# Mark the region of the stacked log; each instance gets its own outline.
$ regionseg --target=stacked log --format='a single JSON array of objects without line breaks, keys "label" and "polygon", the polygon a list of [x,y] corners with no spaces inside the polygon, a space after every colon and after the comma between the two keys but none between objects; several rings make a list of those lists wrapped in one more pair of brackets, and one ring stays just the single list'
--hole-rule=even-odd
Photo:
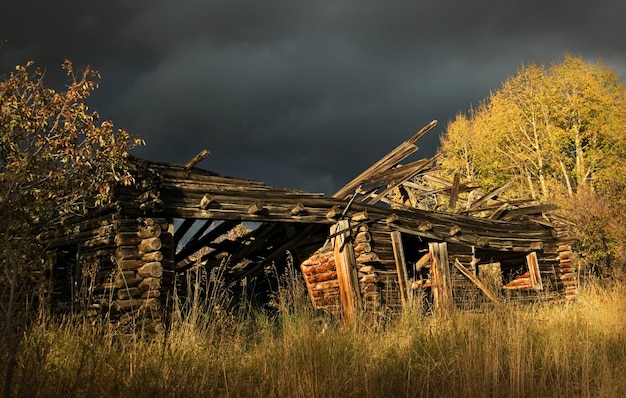
[{"label": "stacked log", "polygon": [[341,307],[339,285],[333,251],[331,245],[326,245],[319,249],[311,256],[302,263],[300,267],[303,274],[312,304],[315,309],[325,309],[332,313],[339,313]]},{"label": "stacked log", "polygon": [[567,245],[560,245],[558,249],[559,269],[560,273],[559,277],[563,284],[565,298],[569,301],[575,300],[578,293],[578,289],[573,266],[573,256],[571,246]]},{"label": "stacked log", "polygon": [[381,306],[381,296],[379,290],[379,276],[377,272],[376,264],[379,259],[377,253],[372,250],[372,237],[368,225],[360,225],[354,238],[354,249],[357,266],[359,285],[363,302],[363,310],[379,310]]},{"label": "stacked log", "polygon": [[162,280],[165,272],[162,263],[164,261],[162,236],[164,230],[168,230],[167,221],[150,218],[139,218],[130,222],[121,223],[114,238],[115,246],[114,255],[116,268],[110,282],[104,284],[105,298],[99,304],[111,310],[111,318],[121,324],[126,324],[132,319],[134,324],[149,325],[148,330],[161,330],[157,325],[162,319]]}]

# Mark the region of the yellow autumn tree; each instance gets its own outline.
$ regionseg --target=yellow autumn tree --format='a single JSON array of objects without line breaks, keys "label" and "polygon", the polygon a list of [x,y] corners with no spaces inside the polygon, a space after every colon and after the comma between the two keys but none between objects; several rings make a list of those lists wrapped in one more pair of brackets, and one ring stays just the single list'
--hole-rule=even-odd
[{"label": "yellow autumn tree", "polygon": [[449,124],[441,146],[443,168],[450,173],[459,172],[477,179],[489,186],[495,186],[516,177],[523,177],[524,184],[519,187],[535,198],[546,200],[562,195],[572,196],[580,187],[615,188],[615,176],[621,175],[626,157],[626,148],[622,132],[626,123],[626,90],[614,72],[600,63],[590,64],[581,58],[567,55],[562,63],[548,67],[533,65],[523,66],[515,76],[508,79],[476,109],[458,116]]},{"label": "yellow autumn tree", "polygon": [[[440,146],[442,170],[448,175],[459,173],[467,178],[478,182],[487,190],[511,181],[515,181],[512,195],[520,197],[530,197],[543,201],[557,202],[577,221],[587,247],[606,247],[607,236],[621,236],[626,235],[605,230],[600,235],[597,229],[586,231],[588,214],[578,214],[580,207],[575,205],[583,192],[587,202],[590,196],[604,202],[604,207],[615,208],[624,204],[623,194],[626,189],[626,89],[614,71],[599,62],[589,63],[582,58],[567,54],[562,63],[554,63],[548,67],[541,65],[524,65],[515,75],[507,80],[475,109],[459,115],[448,126]],[[613,262],[622,256],[619,247],[626,247],[626,243],[614,245],[615,250],[595,251],[587,257],[606,264]],[[610,225],[605,219],[603,226]],[[611,214],[609,209],[602,214]]]}]

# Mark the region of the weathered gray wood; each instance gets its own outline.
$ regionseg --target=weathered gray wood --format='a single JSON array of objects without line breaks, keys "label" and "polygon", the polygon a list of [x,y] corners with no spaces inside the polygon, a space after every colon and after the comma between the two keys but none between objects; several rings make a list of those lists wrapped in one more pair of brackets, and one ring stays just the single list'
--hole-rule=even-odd
[{"label": "weathered gray wood", "polygon": [[149,277],[153,277],[157,278],[163,276],[163,268],[160,262],[150,262],[140,266],[137,270],[138,275],[145,278]]},{"label": "weathered gray wood", "polygon": [[359,284],[356,268],[356,261],[354,257],[354,252],[349,232],[350,226],[348,220],[342,220],[330,228],[331,234],[335,234],[339,231],[345,231],[345,232],[337,234],[333,240],[333,247],[337,276],[338,279],[344,318],[347,323],[354,323],[358,314],[362,309],[362,301],[359,289]]},{"label": "weathered gray wood", "polygon": [[140,243],[142,238],[139,237],[136,232],[120,232],[115,235],[114,242],[116,246],[127,246],[136,245]]},{"label": "weathered gray wood", "polygon": [[[193,218],[188,218],[183,221],[179,227],[175,230],[174,235],[174,241],[176,245],[179,243],[184,236],[191,228],[194,224],[196,220]],[[156,235],[150,235],[153,236],[158,236],[158,234]],[[146,236],[144,237],[148,237],[150,236]]]},{"label": "weathered gray wood", "polygon": [[485,295],[490,300],[495,303],[498,303],[499,301],[496,295],[477,277],[470,271],[456,258],[454,263],[457,269],[465,276],[477,286]]},{"label": "weathered gray wood", "polygon": [[395,260],[400,293],[403,305],[407,306],[411,305],[409,301],[410,297],[408,287],[409,287],[406,266],[406,261],[403,244],[402,243],[401,233],[397,231],[394,231],[390,233],[392,242]]},{"label": "weathered gray wood", "polygon": [[224,221],[218,225],[212,230],[208,232],[203,236],[192,239],[179,251],[175,254],[175,262],[179,263],[191,255],[195,253],[203,247],[207,246],[218,237],[223,235],[240,223],[236,220],[231,220],[229,221]]},{"label": "weathered gray wood", "polygon": [[128,288],[123,288],[119,290],[118,289],[117,295],[118,299],[125,300],[129,299],[133,297],[140,296],[142,292],[139,288],[135,287],[130,287]]},{"label": "weathered gray wood", "polygon": [[155,289],[159,289],[161,286],[161,278],[157,278],[149,277],[150,278],[145,278],[139,283],[138,288],[144,291],[149,290]]},{"label": "weathered gray wood", "polygon": [[199,152],[196,156],[187,162],[184,167],[185,171],[188,171],[204,159],[210,154],[208,150],[204,149],[203,150]]},{"label": "weathered gray wood", "polygon": [[159,237],[151,237],[153,238],[149,238],[142,240],[138,247],[139,251],[142,253],[147,253],[156,251],[160,250],[162,246],[162,242]]},{"label": "weathered gray wood", "polygon": [[433,120],[410,139],[401,144],[382,158],[377,162],[364,171],[334,194],[333,196],[337,198],[346,198],[346,196],[352,195],[355,189],[374,174],[383,172],[394,166],[414,152],[418,149],[414,143],[426,133],[436,126],[437,121]]},{"label": "weathered gray wood", "polygon": [[431,270],[431,279],[435,310],[436,314],[441,317],[449,315],[454,309],[454,305],[452,293],[452,285],[449,267],[449,260],[446,242],[442,243],[432,242],[428,244],[432,259]]},{"label": "weathered gray wood", "polygon": [[199,205],[200,209],[206,209],[213,200],[213,196],[212,195],[207,193],[202,198]]},{"label": "weathered gray wood", "polygon": [[254,203],[250,204],[246,210],[248,214],[259,214],[267,210],[261,201],[255,201]]},{"label": "weathered gray wood", "polygon": [[335,205],[326,213],[325,217],[328,219],[333,220],[335,219],[342,214],[342,213],[338,206],[336,205]]},{"label": "weathered gray wood", "polygon": [[303,203],[301,202],[297,202],[293,208],[290,212],[290,213],[292,216],[296,216],[304,212],[305,211],[305,207]]},{"label": "weathered gray wood", "polygon": [[48,236],[52,236],[55,234],[51,233],[45,235],[41,234],[38,238],[51,246],[58,246],[74,244],[80,242],[84,242],[85,240],[108,236],[115,233],[115,226],[111,224],[108,225],[98,226],[92,229],[80,230],[77,232],[71,232],[66,235],[59,236],[54,238],[48,239]]},{"label": "weathered gray wood", "polygon": [[513,182],[509,182],[499,187],[494,189],[483,196],[471,204],[470,210],[474,210],[478,209],[483,205],[489,200],[497,196],[503,192],[511,186]]},{"label": "weathered gray wood", "polygon": [[459,173],[455,173],[453,180],[452,187],[449,200],[448,209],[453,212],[455,212],[459,193],[460,175]]},{"label": "weathered gray wood", "polygon": [[368,204],[374,204],[381,200],[385,196],[399,185],[418,174],[418,173],[426,168],[436,160],[439,156],[438,154],[431,159],[427,159],[426,161],[420,161],[416,162],[409,167],[403,167],[399,169],[403,171],[403,173],[396,177],[396,179],[392,181],[387,181],[387,187],[381,192],[376,194],[372,199],[368,201]]}]

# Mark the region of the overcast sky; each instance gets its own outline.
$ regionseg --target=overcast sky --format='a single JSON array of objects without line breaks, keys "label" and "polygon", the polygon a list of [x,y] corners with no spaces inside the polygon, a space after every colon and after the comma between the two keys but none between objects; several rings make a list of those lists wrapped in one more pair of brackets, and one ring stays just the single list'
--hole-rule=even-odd
[{"label": "overcast sky", "polygon": [[440,125],[419,142],[421,157],[433,155],[448,122],[457,114],[477,104],[523,64],[560,62],[566,52],[594,61],[600,60],[626,80],[626,0],[571,1],[441,0],[434,1],[376,0],[167,0],[31,1],[5,1],[0,10],[0,39],[8,40],[0,53],[0,75],[6,76],[19,63],[32,59],[47,68],[50,86],[61,83],[60,65],[66,57],[78,65],[90,65],[101,71],[102,83],[89,104],[105,118],[145,139],[149,145],[133,153],[148,159],[184,163],[205,147],[212,154],[199,166],[229,176],[256,179],[269,184],[330,194],[435,118]]}]

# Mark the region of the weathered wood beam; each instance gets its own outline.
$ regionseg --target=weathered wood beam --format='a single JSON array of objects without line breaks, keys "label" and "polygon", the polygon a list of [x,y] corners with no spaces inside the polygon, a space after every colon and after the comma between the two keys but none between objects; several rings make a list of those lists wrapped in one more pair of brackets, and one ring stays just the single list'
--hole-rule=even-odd
[{"label": "weathered wood beam", "polygon": [[354,214],[351,216],[351,220],[357,222],[364,221],[369,219],[369,216],[367,210],[365,210]]},{"label": "weathered wood beam", "polygon": [[204,159],[210,154],[208,150],[204,149],[186,163],[184,167],[185,171],[188,171]]},{"label": "weathered wood beam", "polygon": [[500,300],[497,297],[483,282],[470,271],[456,258],[454,263],[457,269],[465,276],[477,286],[485,295],[488,299],[495,303],[499,303]]},{"label": "weathered wood beam", "polygon": [[184,236],[191,228],[195,222],[196,220],[192,218],[189,218],[184,220],[180,226],[178,227],[174,233],[174,240],[176,247],[178,244]]},{"label": "weathered wood beam", "polygon": [[455,173],[452,185],[449,201],[448,208],[451,212],[455,212],[459,193],[460,175],[459,173]]},{"label": "weathered wood beam", "polygon": [[[203,236],[194,235],[195,239],[192,238],[186,245],[175,254],[175,263],[177,264],[184,260],[195,253],[203,247],[207,246],[217,238],[223,235],[240,223],[238,220],[227,220],[222,222]],[[210,225],[213,221],[209,221],[204,225],[208,224]]]},{"label": "weathered wood beam", "polygon": [[496,197],[510,187],[514,183],[511,181],[499,187],[494,189],[483,196],[471,204],[469,210],[475,210],[481,208],[481,206],[487,203],[487,201]]},{"label": "weathered wood beam", "polygon": [[401,233],[397,231],[390,232],[391,237],[394,256],[398,280],[398,285],[403,306],[410,306],[409,291],[409,287],[406,266],[406,260],[401,235]]},{"label": "weathered wood beam", "polygon": [[378,186],[386,185],[390,183],[398,184],[408,179],[405,176],[408,170],[415,170],[419,171],[423,170],[433,163],[436,157],[429,159],[423,159],[407,164],[400,164],[393,168],[371,176],[364,180],[362,184],[378,183]]},{"label": "weathered wood beam", "polygon": [[340,216],[342,213],[339,207],[340,206],[335,205],[329,210],[328,211],[325,216],[328,219],[333,220]]},{"label": "weathered wood beam", "polygon": [[298,245],[306,240],[310,240],[312,236],[316,235],[321,225],[310,224],[287,240],[280,246],[273,250],[267,257],[250,268],[236,275],[232,283],[237,283],[245,277],[252,277],[257,275],[263,271],[265,267],[269,265],[280,258],[285,256],[286,251],[291,250]]},{"label": "weathered wood beam", "polygon": [[401,144],[367,169],[360,174],[334,194],[333,196],[337,198],[345,198],[353,193],[358,186],[361,185],[363,180],[365,180],[374,174],[382,172],[394,166],[414,152],[419,148],[413,144],[436,125],[438,121],[434,120],[419,131],[411,138]]},{"label": "weathered wood beam", "polygon": [[526,261],[529,271],[530,278],[531,284],[534,290],[543,290],[543,285],[540,272],[538,258],[536,252],[530,252],[526,257]]},{"label": "weathered wood beam", "polygon": [[429,247],[432,261],[431,266],[431,278],[434,301],[435,311],[438,316],[443,317],[449,315],[454,309],[454,305],[452,293],[452,285],[449,266],[450,267],[447,247],[446,243],[430,242]]},{"label": "weathered wood beam", "polygon": [[352,242],[350,238],[350,226],[348,220],[340,220],[337,224],[333,225],[330,230],[331,234],[335,234],[339,231],[346,231],[336,235],[333,239],[333,249],[339,286],[344,319],[349,324],[354,324],[357,316],[363,307],[362,299],[359,288],[359,283],[356,268],[356,262]]},{"label": "weathered wood beam", "polygon": [[397,180],[389,183],[386,189],[379,193],[370,200],[369,199],[368,204],[374,204],[390,192],[399,185],[403,183],[416,175],[430,164],[436,160],[440,155],[433,156],[433,158],[415,162],[411,164],[411,167],[402,167],[404,173],[397,177]]},{"label": "weathered wood beam", "polygon": [[187,244],[191,243],[196,241],[203,236],[208,229],[215,223],[215,220],[203,220],[204,222],[196,231],[188,241]]},{"label": "weathered wood beam", "polygon": [[540,205],[532,206],[522,207],[515,209],[509,210],[506,214],[501,217],[501,220],[506,221],[510,221],[518,217],[535,214],[541,214],[541,213],[553,211],[558,209],[558,206],[551,204],[538,204]]}]

